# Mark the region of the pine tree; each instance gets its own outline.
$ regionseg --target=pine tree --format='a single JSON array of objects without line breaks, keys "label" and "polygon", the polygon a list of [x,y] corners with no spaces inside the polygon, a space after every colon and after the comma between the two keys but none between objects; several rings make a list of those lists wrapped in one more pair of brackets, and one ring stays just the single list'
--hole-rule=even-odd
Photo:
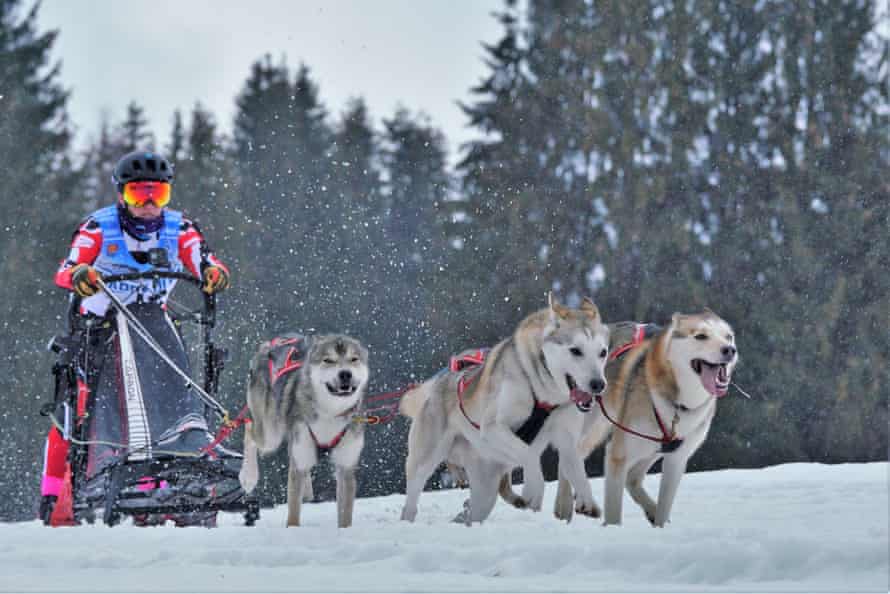
[{"label": "pine tree", "polygon": [[[736,325],[745,361],[736,376],[749,389],[757,381],[783,386],[781,397],[770,392],[761,406],[734,401],[724,402],[713,435],[693,464],[716,465],[873,454],[886,439],[886,374],[883,367],[861,363],[886,360],[886,333],[876,336],[877,312],[887,311],[883,277],[871,263],[883,261],[887,245],[877,228],[887,222],[886,187],[876,172],[887,167],[887,85],[880,86],[880,69],[862,67],[864,53],[880,64],[881,50],[866,41],[875,28],[873,4],[858,2],[745,3],[652,1],[644,3],[531,1],[521,26],[508,10],[500,16],[507,33],[489,52],[492,75],[474,90],[478,100],[464,110],[484,137],[471,143],[463,163],[465,202],[459,202],[451,237],[465,249],[453,252],[450,280],[472,279],[460,293],[479,300],[473,306],[502,333],[511,327],[507,316],[492,310],[503,295],[527,313],[551,286],[567,298],[592,291],[606,318],[665,322],[673,311],[693,311],[707,304]],[[818,348],[800,349],[801,324],[813,329]],[[850,408],[845,394],[867,393],[863,408]],[[868,433],[868,445],[851,443],[849,436]],[[766,434],[751,446],[754,431]],[[827,431],[833,417],[844,421]],[[748,354],[748,344],[762,347]]]},{"label": "pine tree", "polygon": [[444,213],[454,222],[446,228],[453,247],[445,275],[455,297],[442,303],[441,310],[460,313],[446,316],[439,322],[453,337],[451,343],[464,346],[471,340],[492,344],[525,313],[539,306],[553,280],[540,272],[547,267],[546,256],[542,259],[540,238],[547,234],[541,223],[546,204],[540,197],[540,186],[548,183],[549,176],[538,157],[537,146],[546,136],[546,125],[535,104],[533,83],[525,66],[527,47],[523,45],[514,3],[508,1],[507,8],[497,16],[505,30],[504,37],[495,45],[486,46],[491,74],[471,91],[479,98],[473,105],[461,105],[471,124],[486,135],[465,145],[466,155],[458,165],[462,186],[461,200],[445,205]]},{"label": "pine tree", "polygon": [[154,150],[154,136],[148,129],[148,121],[144,113],[144,108],[139,105],[134,101],[131,101],[127,107],[125,118],[116,132],[116,136],[120,139],[120,143],[124,154],[134,151],[141,150]]},{"label": "pine tree", "polygon": [[166,158],[174,164],[179,161],[184,151],[185,145],[185,129],[183,124],[181,111],[177,108],[174,112],[170,141],[165,153]]},{"label": "pine tree", "polygon": [[[227,154],[224,139],[218,132],[214,116],[199,103],[193,109],[188,128],[181,130],[183,147],[178,151],[179,158],[174,162],[175,170],[174,184],[177,208],[181,208],[199,227],[209,240],[216,238],[221,241],[227,238],[226,225],[231,218],[232,190],[235,180],[232,174],[233,168]],[[172,138],[175,143],[178,128],[175,124]]]},{"label": "pine tree", "polygon": [[[238,205],[245,220],[252,224],[244,245],[249,253],[266,255],[249,268],[256,314],[260,316],[260,327],[269,332],[282,332],[296,324],[297,312],[292,305],[273,296],[287,295],[308,309],[301,312],[300,323],[312,328],[323,319],[308,308],[322,305],[326,295],[326,281],[316,265],[330,235],[326,226],[332,212],[331,197],[328,191],[330,182],[331,131],[325,121],[326,112],[318,99],[318,91],[305,66],[300,68],[292,84],[286,64],[274,66],[268,56],[254,64],[251,75],[239,97],[234,134],[234,156],[239,172]],[[268,302],[261,296],[272,296]]]},{"label": "pine tree", "polygon": [[[789,52],[782,56],[783,70],[788,73],[786,96],[778,89],[776,136],[783,133],[782,154],[787,169],[781,188],[783,212],[781,234],[790,256],[775,267],[779,281],[775,283],[787,308],[783,313],[795,312],[794,323],[781,323],[776,337],[786,369],[810,370],[793,377],[795,389],[772,408],[777,421],[795,428],[800,436],[801,458],[820,460],[880,459],[886,455],[890,374],[885,366],[890,346],[884,326],[890,305],[884,264],[890,252],[886,235],[890,190],[883,178],[890,160],[890,123],[886,66],[873,68],[887,51],[887,41],[877,38],[874,3],[838,2],[800,1],[785,7],[784,21],[790,24],[781,38]],[[807,328],[812,348],[800,349],[793,345],[802,328]]]},{"label": "pine tree", "polygon": [[11,456],[6,457],[0,477],[0,489],[6,495],[0,505],[0,515],[4,520],[33,518],[33,503],[37,501],[42,441],[50,425],[37,413],[40,405],[52,400],[52,357],[42,349],[49,337],[63,329],[59,320],[64,311],[64,296],[53,288],[52,278],[60,259],[66,255],[69,235],[79,215],[77,183],[66,187],[62,182],[72,182],[70,162],[63,157],[70,138],[65,108],[68,94],[58,83],[59,68],[48,63],[57,32],[37,32],[37,5],[22,13],[23,3],[16,0],[0,0],[0,160],[3,164],[4,181],[0,190],[0,203],[4,212],[4,231],[0,236],[0,273],[11,282],[0,285],[0,297],[5,305],[0,320],[0,347],[5,355],[4,372],[0,380],[0,405],[7,419],[16,420],[0,424],[0,439]]},{"label": "pine tree", "polygon": [[[239,279],[226,299],[241,305],[240,326],[232,330],[235,344],[232,353],[233,360],[248,361],[259,341],[291,331],[308,333],[345,330],[335,324],[343,319],[332,284],[342,281],[328,275],[332,243],[343,223],[338,197],[333,187],[333,133],[326,121],[326,111],[318,98],[318,89],[306,66],[301,66],[293,79],[286,64],[273,65],[270,56],[255,63],[237,101],[238,109],[235,119],[233,155],[237,177],[233,205],[240,222],[237,227],[243,234],[231,259]],[[285,483],[273,480],[269,487],[283,497]],[[286,459],[280,456],[275,460],[286,468]],[[326,494],[327,482],[319,489]]]},{"label": "pine tree", "polygon": [[325,225],[334,232],[328,233],[321,252],[326,269],[328,291],[339,296],[339,303],[330,312],[334,317],[327,324],[345,329],[367,340],[373,336],[380,291],[383,287],[380,275],[374,272],[383,266],[381,246],[381,177],[377,154],[377,142],[365,102],[359,98],[349,102],[333,131],[328,200],[318,208],[328,209],[329,222]]}]

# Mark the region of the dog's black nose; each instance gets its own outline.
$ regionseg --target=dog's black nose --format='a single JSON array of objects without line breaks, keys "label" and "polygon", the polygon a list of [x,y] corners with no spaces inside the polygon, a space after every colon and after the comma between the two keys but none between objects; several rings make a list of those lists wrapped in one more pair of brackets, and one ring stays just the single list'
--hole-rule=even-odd
[{"label": "dog's black nose", "polygon": [[733,345],[727,345],[721,348],[721,353],[725,358],[730,359],[736,354],[737,350]]},{"label": "dog's black nose", "polygon": [[597,378],[590,381],[590,387],[593,394],[598,394],[602,392],[605,388],[606,384],[604,380]]},{"label": "dog's black nose", "polygon": [[346,370],[341,370],[338,374],[338,378],[342,384],[347,384],[352,380],[352,375],[350,371]]}]

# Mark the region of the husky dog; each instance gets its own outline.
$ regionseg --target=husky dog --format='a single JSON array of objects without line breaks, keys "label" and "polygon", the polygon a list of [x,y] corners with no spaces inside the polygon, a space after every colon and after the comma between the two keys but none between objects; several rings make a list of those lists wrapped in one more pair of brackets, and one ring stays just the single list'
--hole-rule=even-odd
[{"label": "husky dog", "polygon": [[[589,416],[580,445],[580,454],[584,459],[612,433],[605,454],[605,524],[621,524],[623,491],[625,487],[634,501],[642,507],[648,520],[655,526],[662,527],[669,519],[675,495],[689,459],[704,442],[716,410],[716,400],[727,393],[733,370],[738,360],[734,334],[730,325],[710,310],[691,315],[674,314],[669,326],[653,337],[633,346],[619,359],[610,360],[607,370],[609,388],[603,398],[605,410],[611,420],[597,410]],[[560,459],[560,478],[555,510],[556,517],[570,520],[572,513],[572,486],[563,475]],[[662,471],[657,502],[652,500],[642,486],[646,473],[658,460],[662,460]]]},{"label": "husky dog", "polygon": [[460,372],[439,374],[405,394],[400,403],[400,411],[413,419],[409,435],[409,448],[406,463],[406,501],[402,513],[402,520],[414,521],[417,513],[417,501],[428,477],[443,460],[464,467],[469,480],[470,502],[454,520],[468,523],[486,520],[496,502],[500,477],[514,467],[523,466],[526,479],[521,498],[533,509],[540,510],[545,485],[539,457],[551,443],[559,451],[564,473],[578,494],[576,512],[588,515],[594,507],[593,498],[578,449],[585,413],[590,411],[592,396],[605,390],[604,369],[608,353],[609,333],[592,301],[585,299],[578,310],[558,304],[551,296],[549,307],[532,314],[522,321],[513,335],[497,344],[478,367]]},{"label": "husky dog", "polygon": [[262,343],[250,364],[247,393],[247,400],[252,420],[247,426],[244,441],[244,457],[239,477],[242,486],[249,494],[255,487],[259,477],[257,452],[268,453],[275,451],[286,437],[289,455],[288,488],[288,526],[299,526],[301,501],[311,492],[311,470],[317,461],[319,450],[329,450],[335,467],[338,527],[351,526],[356,487],[355,471],[364,442],[364,425],[353,421],[353,415],[362,404],[369,374],[367,349],[357,340],[344,335],[325,335],[306,338],[298,335],[287,336]]}]

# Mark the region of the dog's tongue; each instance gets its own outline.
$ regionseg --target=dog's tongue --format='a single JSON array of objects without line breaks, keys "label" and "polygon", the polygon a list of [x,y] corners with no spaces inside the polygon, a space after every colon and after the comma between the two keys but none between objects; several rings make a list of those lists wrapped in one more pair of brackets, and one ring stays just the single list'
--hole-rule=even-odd
[{"label": "dog's tongue", "polygon": [[570,391],[570,397],[573,403],[578,404],[584,406],[589,406],[593,399],[591,394],[576,387]]},{"label": "dog's tongue", "polygon": [[[720,397],[724,396],[727,392],[728,388],[726,374],[720,372],[725,368],[720,365],[711,365],[704,362],[701,367],[701,371],[700,376],[703,386],[708,393],[715,396]],[[718,375],[721,381],[718,385]]]}]

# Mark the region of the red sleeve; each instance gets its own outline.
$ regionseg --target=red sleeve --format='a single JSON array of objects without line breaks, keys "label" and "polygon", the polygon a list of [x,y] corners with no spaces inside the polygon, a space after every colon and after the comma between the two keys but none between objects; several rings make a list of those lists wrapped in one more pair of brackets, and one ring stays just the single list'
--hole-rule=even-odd
[{"label": "red sleeve", "polygon": [[214,265],[223,268],[227,274],[229,272],[226,266],[213,254],[208,249],[203,255],[206,261],[202,260],[202,248],[205,244],[204,239],[197,227],[190,221],[184,219],[183,224],[179,237],[179,248],[180,258],[189,272],[198,278],[202,277],[203,268],[208,265]]},{"label": "red sleeve", "polygon": [[92,265],[100,253],[102,242],[101,228],[94,220],[89,219],[80,226],[74,235],[68,256],[61,262],[54,279],[56,285],[69,290],[73,289],[71,278],[71,269],[78,264],[85,264]]}]

